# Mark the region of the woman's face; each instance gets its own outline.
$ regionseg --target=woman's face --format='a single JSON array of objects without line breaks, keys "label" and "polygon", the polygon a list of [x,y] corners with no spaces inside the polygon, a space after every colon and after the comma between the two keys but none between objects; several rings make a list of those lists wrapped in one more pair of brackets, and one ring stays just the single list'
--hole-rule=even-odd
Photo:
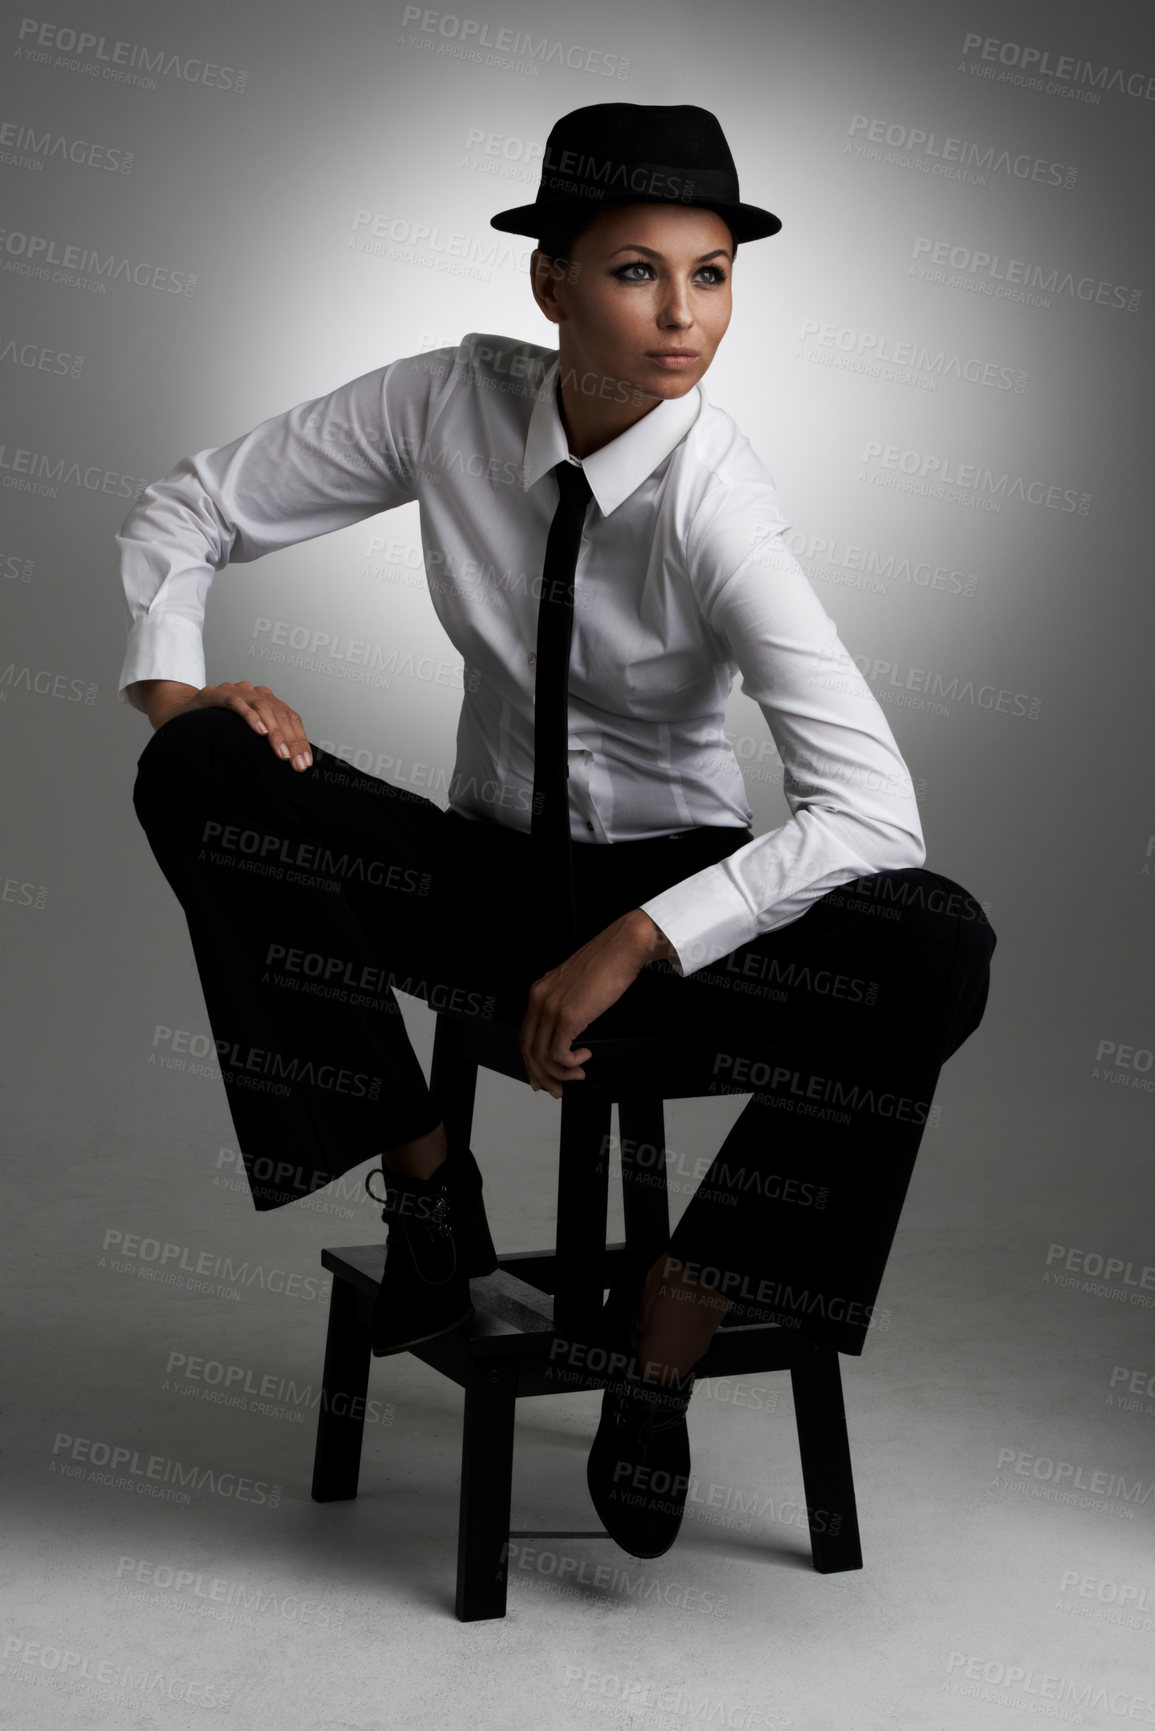
[{"label": "woman's face", "polygon": [[[649,399],[667,399],[683,397],[707,371],[731,317],[731,233],[721,216],[697,206],[636,204],[608,208],[574,243],[569,280],[555,277],[543,254],[534,254],[534,292],[542,311],[558,325],[560,371],[623,380]],[[662,351],[688,350],[690,359],[660,359]]]}]

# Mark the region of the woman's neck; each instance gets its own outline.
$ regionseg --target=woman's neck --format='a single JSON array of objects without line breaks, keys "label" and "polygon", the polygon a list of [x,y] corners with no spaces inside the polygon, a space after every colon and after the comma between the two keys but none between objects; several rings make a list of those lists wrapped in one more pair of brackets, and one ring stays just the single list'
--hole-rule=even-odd
[{"label": "woman's neck", "polygon": [[645,396],[632,389],[625,401],[611,401],[579,388],[582,375],[572,368],[567,369],[563,361],[561,365],[555,394],[558,410],[570,453],[581,460],[612,441],[658,406],[661,399]]}]

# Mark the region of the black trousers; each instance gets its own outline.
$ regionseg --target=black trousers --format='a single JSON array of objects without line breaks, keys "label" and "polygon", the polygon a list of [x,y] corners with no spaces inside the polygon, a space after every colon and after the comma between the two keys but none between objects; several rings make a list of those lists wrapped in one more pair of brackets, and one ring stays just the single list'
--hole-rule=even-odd
[{"label": "black trousers", "polygon": [[[405,1030],[394,987],[460,1015],[520,1022],[530,984],[567,952],[548,937],[548,888],[533,881],[529,837],[502,824],[470,820],[359,771],[314,746],[311,770],[294,772],[241,719],[222,709],[179,715],[155,732],[139,759],[133,802],[158,862],[185,912],[231,1114],[258,1210],[290,1203],[390,1147],[431,1130],[440,1117]],[[751,1096],[712,1162],[691,1162],[671,1135],[670,1191],[690,1196],[670,1250],[733,1301],[735,1318],[773,1319],[847,1352],[861,1351],[942,1064],[980,1024],[996,937],[979,904],[956,883],[924,868],[868,875],[825,894],[799,919],[682,979],[667,963],[652,964],[588,1031],[672,1030],[711,1051],[719,1090]],[[644,900],[752,840],[748,829],[708,827],[633,843],[574,845],[579,942]]]}]

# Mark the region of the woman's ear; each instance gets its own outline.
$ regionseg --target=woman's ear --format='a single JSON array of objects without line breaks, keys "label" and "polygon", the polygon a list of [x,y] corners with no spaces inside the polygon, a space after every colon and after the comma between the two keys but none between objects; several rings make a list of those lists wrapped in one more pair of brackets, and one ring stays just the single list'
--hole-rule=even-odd
[{"label": "woman's ear", "polygon": [[566,272],[559,266],[540,248],[535,248],[530,259],[531,285],[534,297],[540,309],[550,322],[561,323],[566,315],[557,293],[558,285],[565,280]]}]

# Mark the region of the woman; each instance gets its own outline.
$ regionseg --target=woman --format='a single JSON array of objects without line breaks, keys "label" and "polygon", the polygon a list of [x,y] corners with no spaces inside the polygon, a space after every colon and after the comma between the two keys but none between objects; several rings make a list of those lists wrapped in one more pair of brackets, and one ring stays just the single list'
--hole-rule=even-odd
[{"label": "woman", "polygon": [[[475,333],[456,347],[402,359],[185,462],[143,496],[119,536],[132,629],[120,685],[156,730],[140,761],[134,801],[157,858],[185,910],[234,1121],[258,1208],[282,1205],[380,1152],[389,1248],[374,1319],[374,1351],[397,1352],[469,1320],[468,1279],[496,1266],[471,1150],[451,1147],[398,1015],[393,986],[460,1014],[516,1020],[528,1079],[554,1097],[585,1078],[586,1030],[675,1029],[713,1051],[720,1089],[752,1094],[660,1258],[612,1292],[606,1326],[629,1368],[606,1394],[587,1479],[606,1528],[635,1556],[661,1555],[678,1533],[690,1463],[685,1416],[695,1366],[726,1313],[772,1318],[859,1353],[940,1067],[981,1019],[995,934],[965,890],[923,867],[924,847],[911,781],[883,715],[781,537],[785,525],[771,479],[736,427],[698,388],[728,326],[737,245],[778,232],[778,217],[740,201],[734,163],[716,117],[699,108],[601,104],[571,112],[550,131],[536,203],[491,219],[499,230],[534,235],[533,296],[558,333],[558,349]],[[464,661],[463,698],[450,809],[357,772],[310,744],[302,718],[263,684],[205,684],[199,629],[212,572],[417,498],[433,606]],[[755,839],[737,761],[722,728],[734,673],[763,711],[783,759],[791,821]]]}]

